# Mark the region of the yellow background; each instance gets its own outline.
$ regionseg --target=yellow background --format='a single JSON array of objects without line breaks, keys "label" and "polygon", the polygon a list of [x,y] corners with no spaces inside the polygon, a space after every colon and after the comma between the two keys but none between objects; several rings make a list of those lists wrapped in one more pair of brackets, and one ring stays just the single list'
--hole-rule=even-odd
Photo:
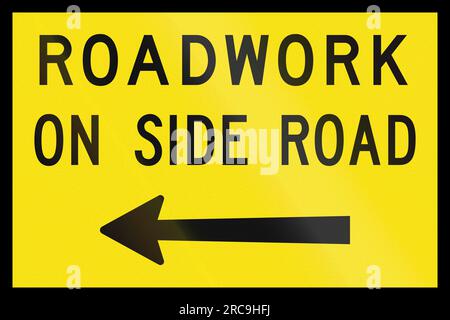
[{"label": "yellow background", "polygon": [[[381,269],[381,286],[437,286],[437,14],[382,14],[381,30],[371,30],[366,27],[367,14],[281,14],[92,14],[82,14],[80,31],[66,28],[66,13],[15,13],[13,17],[13,286],[66,286],[67,265],[80,265],[81,286],[366,286],[368,265],[378,265]],[[99,233],[101,226],[159,194],[165,195],[161,219],[351,215],[351,245],[344,245],[187,242],[160,241],[165,263],[161,267]],[[243,166],[168,166],[169,114],[178,114],[179,125],[185,127],[186,114],[203,114],[211,118],[216,128],[221,129],[222,114],[248,114],[247,124],[232,126],[246,128],[281,128],[281,114],[301,114],[309,120],[310,133],[304,144],[311,165],[301,166],[293,147],[289,166],[283,166],[276,175],[260,175],[260,165]],[[225,34],[233,34],[238,48],[243,34],[251,34],[258,45],[260,34],[269,34],[269,41],[263,85],[255,87],[247,64],[240,86],[231,86],[225,43]],[[284,36],[298,32],[308,38],[314,50],[314,69],[310,80],[301,87],[289,87],[279,76],[277,61],[279,45]],[[210,81],[200,86],[181,86],[181,38],[182,34],[201,34],[213,42],[218,64]],[[115,41],[119,56],[119,68],[115,80],[104,88],[91,85],[83,75],[82,52],[85,41],[96,33],[105,33]],[[315,157],[313,133],[318,117],[332,112],[342,119],[345,134],[344,153],[338,165],[331,167],[322,166]],[[417,135],[416,151],[413,160],[405,166],[387,166],[387,114],[405,114],[414,121]],[[326,86],[326,34],[349,34],[359,42],[359,54],[354,63],[361,86],[352,86],[342,66],[336,67],[336,86]],[[48,86],[39,86],[39,36],[43,34],[62,34],[72,42],[72,54],[67,63],[74,86],[65,86],[55,66],[50,66]],[[37,120],[45,113],[57,114],[64,126],[64,152],[59,164],[51,167],[41,166],[34,152],[34,131]],[[70,166],[70,117],[77,113],[90,131],[90,114],[100,114],[100,166],[93,166],[82,148],[79,166]],[[398,86],[387,65],[383,66],[382,86],[372,86],[372,34],[382,34],[384,49],[397,34],[408,35],[393,55],[407,81],[408,86]],[[155,72],[142,72],[136,86],[126,86],[143,34],[154,36],[170,85],[160,86]],[[137,120],[146,113],[156,113],[163,122],[163,128],[150,129],[162,142],[163,158],[152,168],[139,165],[133,151],[141,149],[150,156],[152,146],[139,135],[136,128]],[[381,166],[373,166],[367,153],[361,153],[357,167],[348,165],[360,114],[370,116],[381,162]],[[100,45],[93,50],[94,73],[105,74],[108,60],[105,49]],[[303,61],[302,51],[293,45],[288,56],[291,74],[299,74]],[[201,71],[205,64],[204,53],[193,46],[193,70]],[[49,130],[44,132],[44,144],[47,155],[53,150],[54,134]],[[57,53],[60,48],[50,46],[51,52]]]}]

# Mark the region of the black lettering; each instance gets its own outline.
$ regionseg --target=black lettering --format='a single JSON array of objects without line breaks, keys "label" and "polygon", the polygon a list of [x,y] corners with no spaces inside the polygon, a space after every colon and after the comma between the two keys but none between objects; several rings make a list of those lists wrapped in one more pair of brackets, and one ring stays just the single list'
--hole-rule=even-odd
[{"label": "black lettering", "polygon": [[[197,85],[202,84],[209,80],[213,73],[215,68],[216,62],[215,52],[213,47],[210,41],[206,38],[202,36],[198,35],[183,35],[182,40],[182,85]],[[202,45],[206,51],[207,55],[207,66],[203,74],[198,76],[191,76],[190,64],[191,58],[191,53],[190,49],[191,43],[196,43]]]},{"label": "black lettering", "polygon": [[[380,162],[373,134],[368,115],[361,115],[361,116],[356,136],[354,145],[351,156],[350,165],[356,165],[358,161],[359,153],[362,151],[369,151],[372,159],[372,163],[375,165],[380,165]],[[367,144],[362,143],[364,136],[366,136]]]},{"label": "black lettering", "polygon": [[[348,35],[327,35],[327,85],[334,85],[335,77],[335,64],[340,63],[344,64],[352,85],[359,85],[359,81],[354,68],[352,62],[358,54],[359,49],[358,44],[354,38]],[[347,43],[350,47],[350,52],[345,55],[336,55],[334,51],[335,43]]]},{"label": "black lettering", "polygon": [[176,165],[177,163],[177,116],[175,115],[170,115],[170,143],[169,141],[170,149],[170,165]]},{"label": "black lettering", "polygon": [[[212,157],[214,149],[214,143],[215,139],[213,131],[213,126],[211,120],[205,116],[199,115],[187,115],[187,128],[189,136],[188,137],[187,158],[188,164],[200,165],[208,163]],[[207,131],[207,149],[203,157],[197,158],[194,155],[194,143],[195,139],[194,128],[196,122],[200,122],[206,127]]]},{"label": "black lettering", "polygon": [[[292,34],[284,38],[280,46],[278,57],[279,72],[283,80],[288,84],[292,86],[298,86],[303,84],[307,82],[312,74],[313,66],[313,53],[312,48],[309,42],[303,35],[297,34]],[[305,61],[303,73],[298,77],[292,77],[287,70],[287,60],[286,62],[287,51],[291,43],[299,43],[303,48],[305,55]]]},{"label": "black lettering", "polygon": [[[97,34],[90,37],[87,41],[84,47],[83,54],[83,67],[85,75],[89,82],[95,85],[100,86],[104,86],[112,82],[116,74],[118,66],[118,55],[116,47],[112,39],[104,34]],[[110,58],[109,64],[109,68],[107,74],[103,77],[98,77],[93,73],[92,68],[91,61],[91,57],[93,46],[98,43],[103,43],[107,46]]]},{"label": "black lettering", "polygon": [[240,134],[230,134],[230,122],[247,122],[247,115],[224,115],[222,120],[223,120],[223,165],[248,165],[248,158],[230,158],[230,152],[229,148],[230,146],[230,142],[236,142],[240,141]]},{"label": "black lettering", "polygon": [[99,165],[99,115],[91,115],[91,140],[89,137],[78,115],[72,115],[71,118],[71,165],[78,165],[79,160],[78,147],[78,137],[80,137],[86,150],[93,165]]},{"label": "black lettering", "polygon": [[[283,115],[282,118],[282,165],[289,165],[289,142],[294,142],[296,146],[299,157],[302,165],[308,165],[308,161],[304,147],[302,142],[308,134],[309,130],[309,126],[307,120],[303,116],[299,115]],[[301,124],[301,129],[300,133],[296,134],[289,134],[289,123],[295,122]]]},{"label": "black lettering", "polygon": [[[167,85],[169,84],[157,49],[152,35],[144,35],[137,56],[136,60],[134,64],[133,69],[128,82],[128,85],[136,85],[139,75],[141,71],[156,71],[159,81],[161,85]],[[151,63],[146,63],[144,62],[147,52],[150,54],[152,61]]]},{"label": "black lettering", "polygon": [[[326,114],[321,117],[318,121],[315,132],[315,147],[317,156],[320,162],[325,165],[330,166],[335,165],[340,159],[342,155],[343,151],[344,136],[343,132],[343,128],[342,124],[340,120],[336,115],[332,114]],[[326,157],[323,151],[323,142],[322,138],[324,125],[328,122],[332,122],[334,126],[336,131],[336,149],[334,155],[330,158]]]},{"label": "black lettering", "polygon": [[[415,129],[414,125],[412,121],[409,117],[402,115],[389,115],[388,120],[388,153],[389,159],[388,161],[389,165],[402,165],[406,164],[411,161],[415,152],[416,140],[416,136]],[[395,142],[396,134],[396,123],[402,123],[406,125],[408,132],[408,148],[406,154],[402,157],[396,157],[396,146]]]},{"label": "black lettering", "polygon": [[159,162],[161,158],[162,154],[162,147],[158,139],[152,134],[145,129],[145,125],[147,122],[151,122],[157,127],[162,127],[162,122],[156,115],[152,114],[146,114],[139,119],[137,126],[139,134],[145,139],[150,142],[151,142],[155,150],[153,157],[149,158],[144,157],[142,150],[136,150],[135,153],[136,158],[140,164],[147,166],[151,166]]},{"label": "black lettering", "polygon": [[[61,122],[58,117],[52,114],[45,114],[39,118],[35,128],[34,143],[35,141],[35,152],[38,159],[40,163],[46,166],[50,166],[54,165],[58,162],[61,157],[63,149],[63,130]],[[46,122],[50,122],[54,125],[56,136],[56,142],[55,151],[52,157],[48,158],[43,154],[42,145],[42,132],[44,126]]]},{"label": "black lettering", "polygon": [[[47,85],[48,71],[48,63],[56,63],[62,77],[65,85],[71,85],[73,84],[71,79],[65,62],[69,57],[71,53],[72,49],[71,45],[68,39],[61,35],[40,35],[40,85]],[[47,51],[49,43],[60,43],[63,47],[63,52],[58,55],[49,55]]]},{"label": "black lettering", "polygon": [[231,77],[233,85],[239,85],[240,83],[243,70],[246,59],[248,57],[249,62],[254,82],[257,85],[262,85],[264,70],[268,41],[268,35],[261,35],[259,48],[257,57],[256,55],[251,36],[249,35],[244,35],[237,58],[233,35],[226,35],[226,41],[228,56]]},{"label": "black lettering", "polygon": [[403,85],[407,85],[407,83],[397,64],[392,56],[394,52],[406,36],[407,35],[397,35],[385,50],[381,53],[381,35],[374,35],[374,53],[373,51],[374,59],[374,65],[373,69],[374,75],[374,85],[381,85],[381,68],[386,62],[393,74],[398,84]]}]

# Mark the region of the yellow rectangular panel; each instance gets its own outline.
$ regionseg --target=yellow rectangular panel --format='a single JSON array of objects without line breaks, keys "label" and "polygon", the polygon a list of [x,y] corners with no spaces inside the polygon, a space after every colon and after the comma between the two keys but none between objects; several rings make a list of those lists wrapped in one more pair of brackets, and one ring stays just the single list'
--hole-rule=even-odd
[{"label": "yellow rectangular panel", "polygon": [[[437,13],[382,13],[378,26],[367,13],[83,13],[79,16],[62,13],[13,13],[13,286],[18,287],[65,287],[74,283],[86,287],[321,287],[409,286],[433,287],[437,286]],[[205,116],[215,129],[214,154],[205,165],[186,165],[188,116]],[[215,62],[207,81],[193,86],[182,82],[188,64],[193,77],[208,71],[207,47],[212,48]],[[246,57],[242,76],[229,66],[239,62],[239,49],[250,40],[255,51],[254,73],[249,66],[253,56]],[[197,122],[194,141],[196,158],[207,152],[206,130]],[[171,164],[171,118],[176,119],[178,164]],[[228,148],[230,157],[247,158],[247,165],[224,165],[223,148]],[[134,85],[129,83],[136,63],[143,68],[157,68],[156,50],[161,62],[160,71],[141,70]],[[62,37],[71,45],[63,64],[57,65],[49,57],[63,54]],[[183,63],[183,43],[191,35],[200,35],[189,47],[191,58]],[[228,120],[231,134],[240,135],[240,141],[224,142],[223,130]],[[124,225],[100,228],[131,211]],[[349,65],[329,63],[351,53],[356,53]],[[283,117],[290,137],[295,142],[300,132],[305,135],[298,145],[283,136]],[[90,142],[99,159],[91,158],[84,145]],[[305,220],[301,217],[342,217],[337,221],[315,219]],[[101,233],[114,233],[127,247]],[[411,155],[402,165],[388,156],[400,158]],[[98,120],[98,146],[92,137]],[[117,70],[109,65],[117,53]],[[160,144],[161,158],[152,159]],[[374,78],[381,67],[381,84]],[[141,45],[146,58],[138,60]],[[65,67],[70,80],[63,77]]]}]

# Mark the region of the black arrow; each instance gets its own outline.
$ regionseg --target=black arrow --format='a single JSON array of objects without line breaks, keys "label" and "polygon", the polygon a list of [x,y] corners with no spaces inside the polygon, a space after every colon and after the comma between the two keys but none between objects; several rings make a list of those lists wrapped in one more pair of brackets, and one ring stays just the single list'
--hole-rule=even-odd
[{"label": "black arrow", "polygon": [[221,219],[168,220],[157,220],[164,200],[163,196],[160,195],[105,225],[99,230],[105,235],[160,265],[165,263],[157,240],[200,241],[254,242],[302,243],[350,244],[350,216],[314,217],[251,218]]}]

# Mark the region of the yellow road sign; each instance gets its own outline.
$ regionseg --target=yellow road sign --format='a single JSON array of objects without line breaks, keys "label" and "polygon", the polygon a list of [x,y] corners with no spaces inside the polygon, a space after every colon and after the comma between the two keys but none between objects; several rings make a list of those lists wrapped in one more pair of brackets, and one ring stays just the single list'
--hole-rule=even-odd
[{"label": "yellow road sign", "polygon": [[437,286],[437,15],[433,13],[384,13],[379,16],[361,13],[13,13],[13,285],[17,287],[39,286],[214,287]]}]

